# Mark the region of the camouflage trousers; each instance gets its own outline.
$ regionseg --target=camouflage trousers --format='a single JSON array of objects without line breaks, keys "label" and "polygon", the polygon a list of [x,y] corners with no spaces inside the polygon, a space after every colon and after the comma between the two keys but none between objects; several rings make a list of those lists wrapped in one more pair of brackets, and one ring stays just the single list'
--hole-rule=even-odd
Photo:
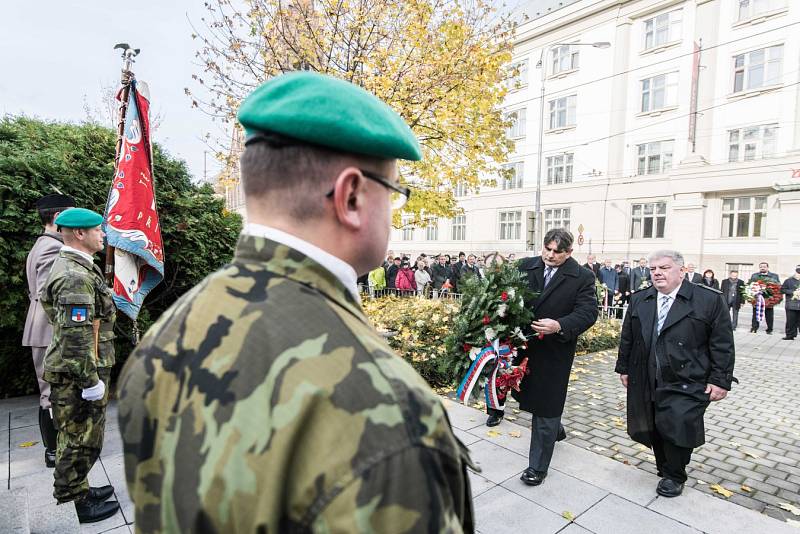
[{"label": "camouflage trousers", "polygon": [[89,490],[88,474],[100,455],[104,437],[106,410],[110,385],[110,368],[100,368],[97,373],[106,386],[106,392],[102,400],[96,401],[86,401],[81,396],[82,388],[67,377],[62,375],[51,383],[51,392],[50,397],[53,414],[53,420],[58,433],[54,479],[54,496],[59,504],[81,499]]}]

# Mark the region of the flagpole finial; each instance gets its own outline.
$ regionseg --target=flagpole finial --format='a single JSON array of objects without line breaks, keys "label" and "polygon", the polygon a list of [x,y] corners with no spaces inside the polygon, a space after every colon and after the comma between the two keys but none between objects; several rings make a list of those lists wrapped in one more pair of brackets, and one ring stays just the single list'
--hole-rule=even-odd
[{"label": "flagpole finial", "polygon": [[131,65],[135,62],[134,58],[140,53],[140,49],[138,48],[135,49],[130,47],[129,43],[119,43],[114,46],[114,49],[121,49],[122,51],[121,57],[122,57],[124,63],[123,68],[123,72],[129,72],[131,68]]}]

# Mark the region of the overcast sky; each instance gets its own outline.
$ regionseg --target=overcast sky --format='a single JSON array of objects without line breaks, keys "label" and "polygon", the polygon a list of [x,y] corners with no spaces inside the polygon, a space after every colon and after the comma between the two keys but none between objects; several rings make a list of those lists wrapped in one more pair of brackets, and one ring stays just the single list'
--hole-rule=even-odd
[{"label": "overcast sky", "polygon": [[[189,98],[184,95],[184,87],[196,88],[191,79],[192,74],[198,72],[194,59],[197,43],[191,39],[190,19],[197,25],[205,12],[202,0],[192,0],[115,2],[95,0],[65,0],[44,2],[33,0],[3,0],[0,18],[0,115],[21,114],[51,120],[78,122],[86,120],[85,101],[90,107],[101,108],[103,86],[118,85],[121,62],[119,51],[112,49],[116,43],[125,42],[142,50],[134,66],[137,79],[148,82],[151,98],[151,114],[161,114],[160,126],[153,134],[153,140],[161,144],[174,156],[185,160],[194,179],[202,179],[204,172],[204,152],[208,150],[202,139],[207,132],[220,137],[222,130],[199,110],[191,108]],[[219,166],[209,151],[207,158],[208,177],[213,178]],[[506,4],[516,6],[527,3],[522,0],[507,0]]]}]

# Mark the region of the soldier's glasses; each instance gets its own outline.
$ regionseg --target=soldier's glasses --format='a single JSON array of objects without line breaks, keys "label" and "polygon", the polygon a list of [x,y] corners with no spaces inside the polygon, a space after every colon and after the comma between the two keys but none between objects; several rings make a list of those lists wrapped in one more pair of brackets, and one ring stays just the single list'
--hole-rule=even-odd
[{"label": "soldier's glasses", "polygon": [[[411,195],[411,189],[407,187],[396,184],[384,177],[363,169],[359,169],[363,176],[374,181],[379,183],[392,191],[391,196],[391,210],[397,210],[402,209],[406,204]],[[326,194],[326,198],[332,198],[334,194],[334,189],[332,189]]]}]

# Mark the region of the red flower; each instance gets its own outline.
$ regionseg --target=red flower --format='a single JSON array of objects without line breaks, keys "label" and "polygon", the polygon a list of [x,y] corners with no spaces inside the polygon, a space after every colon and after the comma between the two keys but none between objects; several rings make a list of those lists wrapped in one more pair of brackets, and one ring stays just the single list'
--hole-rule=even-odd
[{"label": "red flower", "polygon": [[508,300],[508,293],[505,291],[503,291],[501,295],[501,300],[504,301],[504,302]]},{"label": "red flower", "polygon": [[538,337],[539,340],[543,340],[545,335],[543,334],[545,333],[539,333],[537,337]]},{"label": "red flower", "polygon": [[490,323],[490,317],[487,315],[485,315],[482,320],[483,324],[486,325]]},{"label": "red flower", "polygon": [[464,343],[463,346],[463,350],[468,353],[470,352],[472,347],[470,344],[466,343]]}]

